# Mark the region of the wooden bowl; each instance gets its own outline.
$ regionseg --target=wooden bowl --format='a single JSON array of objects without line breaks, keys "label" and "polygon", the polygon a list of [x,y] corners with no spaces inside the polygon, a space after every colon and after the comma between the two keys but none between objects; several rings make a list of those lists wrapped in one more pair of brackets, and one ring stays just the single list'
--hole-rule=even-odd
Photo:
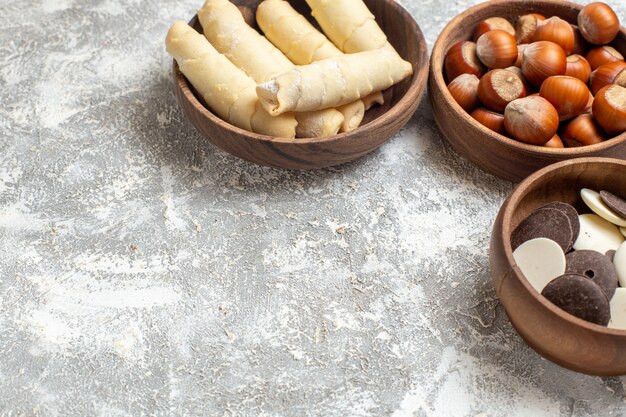
[{"label": "wooden bowl", "polygon": [[579,196],[580,188],[610,191],[622,196],[626,187],[626,161],[606,158],[582,158],[557,163],[535,173],[519,184],[503,205],[496,219],[491,239],[490,257],[491,275],[498,295],[514,327],[523,339],[535,350],[547,359],[572,370],[594,375],[609,376],[626,374],[626,331],[611,329],[584,321],[561,310],[538,293],[523,276],[513,257],[511,234],[518,224],[534,210],[542,205],[557,201],[573,204],[582,212],[587,212]]},{"label": "wooden bowl", "polygon": [[[520,15],[536,12],[549,16],[557,16],[570,22],[576,24],[578,14],[582,6],[574,3],[563,1],[509,0],[497,0],[483,3],[469,9],[456,17],[448,24],[440,35],[432,51],[429,84],[429,92],[434,112],[434,116],[439,128],[458,153],[484,170],[505,179],[516,182],[541,168],[560,161],[578,157],[599,156],[626,159],[626,133],[602,143],[586,147],[559,149],[551,149],[525,144],[494,132],[476,121],[458,105],[448,91],[444,77],[444,61],[446,53],[452,45],[461,40],[470,40],[472,33],[478,22],[487,18],[497,16],[506,18],[512,21]],[[626,30],[622,27],[619,35],[612,45],[622,53],[626,55]]]},{"label": "wooden bowl", "polygon": [[[426,42],[420,29],[409,13],[393,0],[364,0],[375,16],[378,23],[385,32],[389,41],[404,59],[412,63],[415,72],[412,76],[384,92],[385,105],[375,106],[367,112],[361,126],[356,130],[326,138],[290,139],[279,138],[253,133],[234,126],[224,121],[210,111],[174,63],[175,92],[185,114],[198,131],[211,142],[228,153],[254,163],[267,166],[292,169],[313,169],[337,165],[356,159],[376,149],[388,140],[406,124],[417,109],[425,88],[428,71],[428,54]],[[259,0],[231,0],[239,7],[249,24],[258,29],[254,17]],[[289,1],[292,6],[313,22],[310,11],[304,0]],[[196,15],[189,24],[202,34],[202,29]]]}]

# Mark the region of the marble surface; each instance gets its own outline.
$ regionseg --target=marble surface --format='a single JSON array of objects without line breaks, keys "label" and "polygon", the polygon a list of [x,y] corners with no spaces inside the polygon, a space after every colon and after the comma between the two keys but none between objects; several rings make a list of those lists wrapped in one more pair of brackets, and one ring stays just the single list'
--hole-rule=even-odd
[{"label": "marble surface", "polygon": [[[202,140],[182,115],[172,93],[171,63],[162,46],[166,30],[175,18],[189,18],[202,2],[154,0],[0,0],[0,379],[0,416],[395,416],[614,416],[626,414],[624,379],[581,376],[543,360],[516,335],[497,300],[488,273],[488,244],[492,221],[513,185],[483,173],[463,160],[445,143],[435,126],[427,98],[402,132],[378,151],[352,164],[316,172],[289,172],[254,166],[225,154]],[[430,46],[448,20],[474,2],[402,0],[424,30]],[[613,0],[612,4],[624,18],[626,0]]]}]

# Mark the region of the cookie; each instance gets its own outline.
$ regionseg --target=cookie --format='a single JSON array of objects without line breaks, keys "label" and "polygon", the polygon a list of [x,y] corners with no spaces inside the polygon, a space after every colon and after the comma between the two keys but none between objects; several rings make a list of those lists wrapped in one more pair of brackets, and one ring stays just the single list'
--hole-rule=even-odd
[{"label": "cookie", "polygon": [[572,231],[574,236],[574,241],[576,240],[580,232],[580,228],[579,215],[576,209],[571,205],[566,203],[560,202],[554,202],[543,206],[539,209],[553,208],[562,211],[568,218],[570,222],[570,226],[572,227]]},{"label": "cookie", "polygon": [[626,227],[626,219],[621,216],[614,211],[604,202],[599,193],[589,189],[581,189],[580,195],[585,203],[593,212],[609,222],[617,226]]},{"label": "cookie", "polygon": [[606,252],[605,256],[606,256],[612,261],[613,261],[616,250],[610,250]]},{"label": "cookie", "polygon": [[618,278],[621,287],[626,287],[626,243],[623,243],[618,249],[615,254],[613,258],[613,262]]},{"label": "cookie", "polygon": [[608,325],[609,328],[619,329],[626,330],[626,288],[617,288],[616,292],[610,302],[611,319]]},{"label": "cookie", "polygon": [[527,218],[523,220],[513,232],[511,238],[511,243],[514,251],[523,243],[533,239],[542,238],[547,238],[557,243],[562,249],[564,253],[569,252],[576,239],[573,233],[568,216],[561,211],[553,208],[542,208],[531,213]]},{"label": "cookie", "polygon": [[626,219],[626,200],[623,199],[609,192],[605,191],[600,191],[600,195],[604,203],[616,213],[620,216]]},{"label": "cookie", "polygon": [[567,274],[557,278],[548,284],[542,292],[543,296],[555,305],[565,311],[574,316],[589,322],[605,326],[609,323],[610,317],[610,306],[609,301],[601,288],[585,276]]},{"label": "cookie", "polygon": [[536,238],[528,241],[522,244],[514,251],[513,256],[517,265],[525,277],[537,292],[540,294],[547,284],[554,279],[564,274],[566,269],[566,257],[561,247],[554,241],[544,238]]},{"label": "cookie", "polygon": [[617,250],[624,241],[624,238],[617,227],[595,214],[586,214],[579,216],[581,228],[581,232],[573,246],[574,250],[594,250],[601,253],[605,253],[610,250]]},{"label": "cookie", "polygon": [[566,267],[565,274],[585,276],[596,284],[602,289],[609,300],[612,298],[618,285],[618,278],[617,273],[612,261],[604,254],[591,250],[582,250],[569,253],[566,257]]}]

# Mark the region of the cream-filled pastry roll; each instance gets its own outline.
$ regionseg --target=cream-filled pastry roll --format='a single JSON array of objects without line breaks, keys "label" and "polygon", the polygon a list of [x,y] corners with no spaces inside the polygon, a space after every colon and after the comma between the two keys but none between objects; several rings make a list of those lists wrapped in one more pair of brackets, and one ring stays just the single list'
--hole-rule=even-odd
[{"label": "cream-filled pastry roll", "polygon": [[[278,75],[294,68],[294,64],[278,49],[270,42],[247,24],[242,14],[234,4],[227,0],[207,0],[198,15],[206,37],[213,46],[258,83],[262,83],[269,80]],[[308,112],[295,114],[298,124],[296,131],[297,137],[326,137],[336,134],[342,126],[344,119],[342,113],[334,109],[326,108]]]},{"label": "cream-filled pastry roll", "polygon": [[[267,38],[294,63],[298,65],[306,65],[324,59],[342,55],[341,51],[321,33],[303,16],[293,9],[287,1],[281,0],[264,0],[257,8],[256,16],[257,22]],[[381,92],[375,92],[368,100],[369,107],[366,107],[365,102],[361,100],[336,108],[345,116],[341,131],[349,131],[357,128],[362,121],[365,111],[375,103],[383,104],[384,100]]]},{"label": "cream-filled pastry roll", "polygon": [[295,138],[297,121],[292,113],[288,113],[275,117],[270,115],[261,107],[256,91],[256,82],[239,69],[224,56],[217,52],[207,40],[187,24],[181,21],[176,21],[168,32],[165,43],[167,51],[177,62],[180,70],[186,77],[214,112],[224,120],[240,128],[267,135],[286,138]]},{"label": "cream-filled pastry roll", "polygon": [[314,62],[308,65],[297,67],[257,86],[257,93],[264,108],[272,115],[276,115],[291,111],[308,111],[344,105],[365,97],[376,91],[382,91],[410,76],[413,70],[411,64],[403,60],[392,50],[387,47],[375,50],[343,55]]}]

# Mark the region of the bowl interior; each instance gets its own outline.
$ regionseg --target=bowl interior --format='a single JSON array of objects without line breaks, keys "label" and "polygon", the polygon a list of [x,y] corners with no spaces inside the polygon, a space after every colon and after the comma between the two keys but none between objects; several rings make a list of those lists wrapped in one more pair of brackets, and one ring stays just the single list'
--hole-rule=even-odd
[{"label": "bowl interior", "polygon": [[[421,31],[408,12],[392,0],[365,0],[366,4],[375,17],[377,22],[387,36],[389,41],[396,49],[402,58],[412,63],[414,71],[412,76],[393,86],[383,92],[385,104],[374,106],[366,112],[360,128],[334,137],[338,137],[358,132],[361,128],[385,114],[400,102],[412,86],[418,82],[422,72],[428,64],[425,42]],[[230,0],[239,7],[247,23],[262,34],[256,22],[255,13],[260,0]],[[311,15],[311,11],[305,0],[294,0],[289,3],[319,30],[319,26]],[[175,65],[176,76],[184,81],[200,103],[210,111],[210,109],[201,97],[179,71]],[[196,16],[190,21],[190,25],[200,33],[204,32]],[[313,140],[327,140],[330,138],[318,138]],[[302,138],[298,138],[298,142],[303,143]],[[236,130],[235,126],[228,125]],[[272,138],[277,141],[281,138]]]},{"label": "bowl interior", "polygon": [[626,336],[626,331],[609,329],[585,322],[570,315],[555,307],[541,296],[526,280],[518,269],[513,256],[513,252],[510,240],[513,230],[534,210],[546,204],[553,202],[563,202],[571,204],[582,214],[591,212],[582,201],[579,193],[582,188],[588,188],[599,191],[605,190],[621,196],[626,197],[626,161],[603,158],[580,158],[559,163],[539,171],[520,184],[511,196],[509,204],[503,218],[503,235],[505,251],[508,261],[517,272],[526,288],[557,314],[565,315],[597,330],[613,333],[618,332]]},{"label": "bowl interior", "polygon": [[[479,4],[467,10],[453,19],[440,35],[434,48],[431,63],[431,72],[437,89],[441,91],[445,98],[450,103],[455,115],[472,129],[482,131],[507,146],[523,152],[537,153],[549,155],[569,155],[574,156],[608,148],[619,142],[626,142],[626,132],[602,143],[584,147],[558,149],[546,148],[525,144],[490,130],[476,121],[464,110],[457,103],[448,91],[444,70],[444,61],[447,51],[458,41],[471,40],[474,29],[479,22],[490,17],[503,17],[514,23],[517,17],[530,13],[539,13],[548,17],[557,16],[576,26],[578,14],[582,6],[571,2],[563,1],[552,1],[496,0]],[[622,26],[619,36],[610,44],[626,56],[626,29]]]}]

